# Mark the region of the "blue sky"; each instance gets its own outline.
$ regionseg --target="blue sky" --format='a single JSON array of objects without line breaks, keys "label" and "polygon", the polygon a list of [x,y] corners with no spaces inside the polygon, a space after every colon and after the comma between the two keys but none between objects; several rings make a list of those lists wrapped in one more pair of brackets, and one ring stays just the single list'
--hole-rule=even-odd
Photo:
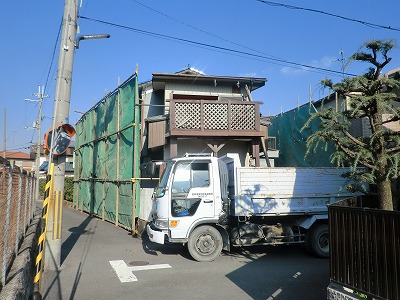
[{"label": "blue sky", "polygon": [[[225,51],[137,33],[86,19],[78,19],[80,34],[108,33],[112,38],[103,40],[82,41],[75,53],[70,114],[70,122],[73,126],[79,119],[80,114],[73,111],[86,111],[121,82],[134,73],[137,64],[139,71],[139,82],[150,80],[153,72],[172,73],[190,66],[202,71],[208,75],[266,77],[266,86],[253,93],[253,99],[264,103],[261,108],[263,115],[275,115],[307,102],[310,96],[316,101],[326,94],[317,83],[326,76],[336,82],[341,80],[341,50],[345,59],[358,50],[359,46],[370,39],[394,39],[400,44],[400,23],[398,17],[400,1],[343,0],[327,1],[306,0],[302,1],[284,0],[275,2],[324,12],[347,18],[394,28],[399,30],[383,29],[319,13],[265,4],[256,0],[185,1],[103,0],[82,0],[79,14],[85,17],[195,42],[272,58],[268,59]],[[49,97],[44,100],[42,134],[50,128],[52,118],[59,43],[57,37],[63,13],[64,1],[47,0],[27,1],[14,0],[3,2],[0,23],[2,27],[2,43],[0,49],[0,129],[0,148],[3,148],[4,108],[7,112],[7,149],[27,152],[31,142],[37,143],[37,132],[31,128],[38,115],[38,105],[23,99],[36,99],[32,94],[38,91],[38,86],[47,84],[45,92]],[[392,60],[384,72],[400,67],[400,49],[396,48],[391,53]],[[345,71],[351,74],[360,74],[368,68],[368,64],[352,63]],[[279,61],[289,61],[297,64],[313,66],[337,72],[333,73],[309,70]]]}]

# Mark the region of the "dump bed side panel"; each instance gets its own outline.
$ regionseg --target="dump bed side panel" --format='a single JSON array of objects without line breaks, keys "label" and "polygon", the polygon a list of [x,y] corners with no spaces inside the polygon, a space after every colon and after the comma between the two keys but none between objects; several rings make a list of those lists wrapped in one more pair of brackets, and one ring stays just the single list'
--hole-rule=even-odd
[{"label": "dump bed side panel", "polygon": [[327,204],[349,197],[354,196],[354,194],[348,192],[346,187],[351,181],[341,176],[341,174],[348,172],[349,168],[255,168],[241,167],[236,169],[236,178],[234,202],[234,213],[236,216],[257,215],[287,215],[318,214],[327,213]]}]

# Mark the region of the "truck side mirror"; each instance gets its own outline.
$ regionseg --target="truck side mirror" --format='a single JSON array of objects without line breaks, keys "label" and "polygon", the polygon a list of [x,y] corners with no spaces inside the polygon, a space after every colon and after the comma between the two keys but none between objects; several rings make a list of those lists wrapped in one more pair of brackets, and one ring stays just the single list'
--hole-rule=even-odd
[{"label": "truck side mirror", "polygon": [[156,172],[156,163],[152,162],[150,162],[141,165],[140,168],[147,176],[154,177],[154,176]]}]

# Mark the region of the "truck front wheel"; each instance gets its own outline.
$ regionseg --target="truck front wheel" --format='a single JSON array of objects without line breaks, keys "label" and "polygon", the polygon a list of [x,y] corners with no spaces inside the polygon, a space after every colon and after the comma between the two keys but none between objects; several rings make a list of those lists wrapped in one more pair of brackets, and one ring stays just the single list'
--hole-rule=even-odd
[{"label": "truck front wheel", "polygon": [[219,231],[215,228],[207,225],[198,227],[190,234],[188,242],[188,250],[191,256],[197,261],[203,262],[204,261],[212,261],[216,259],[220,254],[222,250],[223,243],[221,235]]},{"label": "truck front wheel", "polygon": [[316,225],[307,233],[306,238],[306,246],[307,250],[313,254],[318,257],[324,258],[328,258],[329,256],[329,229],[327,224],[318,224],[320,225]]}]

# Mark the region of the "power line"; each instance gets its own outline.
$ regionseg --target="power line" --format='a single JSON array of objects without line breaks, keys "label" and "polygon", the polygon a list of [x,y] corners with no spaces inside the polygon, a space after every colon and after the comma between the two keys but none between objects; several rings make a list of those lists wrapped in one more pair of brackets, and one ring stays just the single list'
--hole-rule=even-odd
[{"label": "power line", "polygon": [[55,55],[57,47],[58,41],[59,39],[62,26],[62,18],[61,21],[58,32],[57,36],[53,50],[52,56],[48,72],[46,80],[44,87],[44,92],[46,91],[48,82],[50,75],[51,70],[53,66]]},{"label": "power line", "polygon": [[[294,62],[282,59],[274,58],[258,54],[236,50],[228,48],[195,41],[161,34],[147,31],[123,25],[91,18],[83,16],[78,16],[82,19],[90,21],[96,22],[115,27],[154,37],[175,41],[181,42],[197,46],[204,47],[216,50],[220,50],[231,53],[236,54],[245,55],[246,57],[262,59],[267,60],[271,62],[277,62],[282,63],[293,66],[303,68],[320,71],[327,73],[339,75],[343,75],[343,71],[337,71]],[[350,73],[344,73],[345,75],[352,76],[357,76]]]},{"label": "power line", "polygon": [[154,12],[174,21],[190,28],[213,37],[229,43],[249,50],[266,55],[271,56],[269,57],[275,58],[275,57],[266,53],[241,44],[235,42],[206,31],[202,29],[186,23],[182,21],[168,15],[140,2],[135,0],[130,0]]},{"label": "power line", "polygon": [[400,28],[395,28],[390,26],[386,26],[368,22],[356,19],[345,17],[340,15],[334,14],[319,10],[307,8],[300,7],[286,4],[263,0],[255,0],[257,1],[267,5],[274,6],[278,6],[290,9],[301,10],[309,11],[315,13],[326,15],[333,17],[339,18],[344,20],[359,23],[373,28],[380,29],[384,29],[389,30],[396,31],[400,32]]},{"label": "power line", "polygon": [[[26,143],[24,144],[14,146],[11,148],[7,148],[7,151],[12,151],[21,150],[30,149],[30,143]],[[29,146],[24,146],[27,145],[28,145],[29,144]]]}]

